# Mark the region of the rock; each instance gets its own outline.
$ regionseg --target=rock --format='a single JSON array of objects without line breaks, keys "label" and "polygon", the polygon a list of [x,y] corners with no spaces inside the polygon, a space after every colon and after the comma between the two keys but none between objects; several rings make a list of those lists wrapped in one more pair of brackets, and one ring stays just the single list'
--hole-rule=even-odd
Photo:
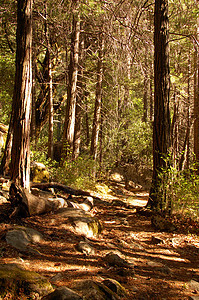
[{"label": "rock", "polygon": [[127,206],[125,202],[121,200],[115,199],[113,201],[112,199],[111,205],[117,207],[126,207]]},{"label": "rock", "polygon": [[94,249],[93,248],[88,242],[84,241],[80,241],[79,244],[76,245],[76,249],[81,252],[87,255],[94,255],[95,253]]},{"label": "rock", "polygon": [[115,300],[119,299],[119,298],[115,292],[110,289],[105,285],[99,282],[91,280],[83,280],[76,282],[74,285],[74,289],[77,289],[83,295],[83,299],[88,300]]},{"label": "rock", "polygon": [[152,215],[151,222],[152,226],[157,230],[161,231],[172,232],[176,230],[175,226],[174,226],[170,220],[168,220],[164,217],[160,215],[154,215],[153,217]]},{"label": "rock", "polygon": [[83,298],[75,292],[72,290],[64,286],[60,287],[59,286],[56,290],[49,294],[43,297],[42,300],[83,300]]},{"label": "rock", "polygon": [[97,218],[90,216],[87,216],[79,218],[74,218],[71,220],[73,225],[73,226],[78,234],[84,235],[87,237],[94,237],[98,236],[101,231],[101,225],[98,220]]},{"label": "rock", "polygon": [[0,204],[8,203],[8,202],[7,198],[1,195],[0,196]]},{"label": "rock", "polygon": [[147,264],[153,268],[156,268],[156,270],[162,273],[166,274],[170,274],[171,272],[171,271],[168,266],[165,265],[161,263],[154,261],[148,261]]},{"label": "rock", "polygon": [[32,162],[31,165],[31,181],[35,182],[36,183],[49,182],[49,173],[46,168],[44,164],[39,162]]},{"label": "rock", "polygon": [[50,278],[50,282],[54,284],[55,284],[60,281],[63,280],[63,276],[62,273],[57,273],[56,275]]},{"label": "rock", "polygon": [[30,228],[21,226],[17,226],[17,227],[11,230],[6,233],[6,240],[8,244],[19,250],[23,252],[28,252],[36,254],[41,254],[36,249],[32,249],[29,245],[32,243],[39,243],[43,238],[42,234],[35,230]]},{"label": "rock", "polygon": [[[0,264],[0,299],[2,299],[1,296],[6,298],[6,295],[9,295],[9,299],[40,299],[40,296],[43,296],[53,291],[53,289],[51,285],[47,279],[41,276],[35,272],[29,271],[22,268],[15,264]],[[24,298],[25,295],[28,298]],[[20,292],[22,294],[19,294],[19,290]]]},{"label": "rock", "polygon": [[152,236],[151,240],[152,244],[164,244],[165,242],[162,238],[158,237]]},{"label": "rock", "polygon": [[199,292],[199,282],[195,280],[190,280],[192,281],[188,282],[189,287],[195,291]]},{"label": "rock", "polygon": [[[85,202],[79,203],[71,201],[67,201],[68,203],[68,207],[72,207],[74,208],[81,209],[86,212],[90,211],[93,207],[93,199],[92,197],[88,197],[83,201]],[[76,201],[79,198],[75,198]],[[82,200],[82,197],[81,198]]]},{"label": "rock", "polygon": [[122,297],[127,296],[127,293],[124,287],[117,281],[113,279],[109,278],[108,278],[104,280],[103,279],[102,284],[103,284],[109,288],[111,290],[117,294],[117,295]]},{"label": "rock", "polygon": [[119,256],[119,255],[112,252],[111,252],[107,254],[104,259],[105,259],[105,260],[110,266],[119,267],[124,267],[129,268],[133,267],[133,264],[128,263],[128,262]]},{"label": "rock", "polygon": [[85,211],[90,211],[93,207],[93,198],[91,197],[87,197],[84,201],[83,203],[79,204],[80,208],[81,208]]},{"label": "rock", "polygon": [[68,218],[69,221],[74,228],[77,233],[84,236],[89,237],[94,237],[98,236],[101,232],[102,231],[102,227],[99,221],[96,217],[91,216],[90,214],[86,212],[81,209],[69,208],[70,207],[66,208],[63,208],[57,211],[56,214],[63,218]]},{"label": "rock", "polygon": [[130,244],[131,248],[140,249],[140,250],[144,250],[144,247],[138,243],[134,242],[131,242]]}]

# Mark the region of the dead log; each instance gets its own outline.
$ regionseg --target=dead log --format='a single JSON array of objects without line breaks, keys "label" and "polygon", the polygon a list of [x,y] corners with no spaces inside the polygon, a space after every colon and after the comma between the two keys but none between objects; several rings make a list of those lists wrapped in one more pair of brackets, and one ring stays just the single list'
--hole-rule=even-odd
[{"label": "dead log", "polygon": [[12,183],[10,187],[9,195],[9,199],[14,209],[13,213],[9,216],[12,217],[17,216],[24,217],[41,214],[56,210],[63,207],[67,207],[68,206],[66,201],[62,198],[57,198],[52,195],[49,194],[49,197],[39,196],[37,196],[33,194],[28,192],[27,190]]},{"label": "dead log", "polygon": [[51,188],[54,188],[62,191],[66,193],[71,195],[82,196],[89,196],[93,197],[89,192],[81,190],[82,189],[74,189],[65,185],[59,183],[53,182],[49,182],[51,183],[31,183],[31,188],[38,188],[44,190]]}]

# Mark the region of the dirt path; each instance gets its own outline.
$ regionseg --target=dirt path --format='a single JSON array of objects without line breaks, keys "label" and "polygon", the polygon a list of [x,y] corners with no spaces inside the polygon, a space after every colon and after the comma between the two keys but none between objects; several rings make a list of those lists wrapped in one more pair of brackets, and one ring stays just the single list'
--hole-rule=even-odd
[{"label": "dirt path", "polygon": [[[180,225],[179,229],[173,233],[157,232],[152,228],[150,216],[146,216],[139,213],[133,206],[142,206],[146,204],[148,193],[134,190],[132,193],[118,186],[112,186],[112,191],[114,190],[115,195],[106,195],[100,194],[101,202],[90,211],[94,215],[101,221],[103,228],[102,232],[98,238],[87,239],[94,250],[94,254],[86,255],[78,251],[76,245],[84,238],[76,234],[73,229],[60,218],[58,219],[51,214],[36,216],[20,220],[14,220],[10,221],[7,217],[11,210],[10,203],[5,203],[0,205],[0,220],[1,224],[0,243],[0,263],[16,262],[25,265],[29,270],[33,270],[49,278],[57,286],[65,285],[71,288],[76,280],[83,279],[88,279],[99,280],[107,278],[112,278],[118,280],[125,287],[128,292],[128,299],[195,299],[189,297],[199,297],[199,291],[189,285],[189,280],[194,280],[199,281],[199,236],[195,233],[192,225],[192,234],[186,233],[187,229]],[[45,240],[40,244],[39,249],[40,255],[28,255],[22,254],[13,248],[7,245],[4,237],[4,231],[12,227],[14,223],[29,226],[43,233]],[[134,264],[134,272],[118,269],[114,267],[109,267],[104,260],[105,255],[110,252],[115,252],[129,262]],[[122,206],[121,199],[126,205]]]}]

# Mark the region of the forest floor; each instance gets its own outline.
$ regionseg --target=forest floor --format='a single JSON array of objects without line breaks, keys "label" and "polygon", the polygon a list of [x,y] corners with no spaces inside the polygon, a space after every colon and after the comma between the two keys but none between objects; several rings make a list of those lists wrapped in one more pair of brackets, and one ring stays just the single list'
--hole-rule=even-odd
[{"label": "forest floor", "polygon": [[[96,238],[87,239],[95,251],[90,255],[86,255],[76,250],[76,246],[83,237],[74,232],[61,218],[52,217],[52,213],[15,220],[10,220],[8,216],[12,210],[10,203],[4,203],[0,205],[0,227],[1,233],[10,228],[15,224],[24,225],[35,229],[42,233],[46,240],[39,246],[40,255],[22,254],[7,244],[2,234],[0,234],[0,263],[21,263],[29,269],[35,271],[51,280],[56,287],[64,285],[71,288],[76,280],[84,279],[101,280],[107,278],[112,278],[118,281],[124,286],[129,295],[122,299],[162,299],[199,299],[199,290],[189,283],[194,281],[199,282],[199,224],[188,219],[173,218],[177,228],[173,233],[157,231],[151,226],[151,216],[140,213],[138,208],[147,205],[148,193],[139,189],[126,190],[122,184],[116,183],[109,185],[109,193],[103,192],[96,194],[102,201],[92,209],[91,213],[99,219],[103,227],[102,233]],[[118,272],[117,268],[109,267],[104,260],[104,256],[109,252],[117,253],[129,262],[134,264],[134,273]],[[121,200],[131,205],[122,206]]]}]

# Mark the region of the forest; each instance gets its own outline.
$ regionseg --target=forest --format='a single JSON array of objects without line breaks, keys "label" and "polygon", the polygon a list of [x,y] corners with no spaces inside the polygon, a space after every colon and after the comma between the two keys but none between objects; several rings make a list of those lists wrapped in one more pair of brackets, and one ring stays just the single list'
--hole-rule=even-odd
[{"label": "forest", "polygon": [[[135,225],[133,217],[140,223],[144,217],[143,231],[147,232],[148,216],[150,216],[150,225],[161,231],[193,234],[194,251],[198,253],[199,191],[199,0],[193,0],[47,0],[1,0],[0,5],[0,194],[3,198],[6,193],[9,204],[2,202],[0,208],[0,219],[3,226],[3,232],[14,227],[15,223],[44,230],[48,234],[52,230],[48,215],[55,212],[55,222],[64,223],[66,218],[74,224],[77,217],[75,212],[63,212],[58,209],[81,209],[86,205],[95,217],[101,217],[104,224],[117,223],[117,216],[126,215],[132,231]],[[130,291],[130,296],[104,296],[100,299],[189,299],[175,293],[169,298],[152,296],[157,283],[155,280],[152,290],[138,295],[136,291]],[[111,270],[113,277],[121,283],[117,276],[131,277],[131,264],[117,257],[110,257],[109,252],[105,257],[109,266],[129,269],[122,275]],[[93,255],[94,249],[88,250],[89,245],[94,245],[93,236],[85,234],[84,243],[91,243],[81,252],[87,255]],[[41,177],[35,180],[35,166],[42,166]],[[44,197],[44,193],[49,193],[53,187],[56,194],[56,201],[51,199],[52,194]],[[195,279],[198,285],[199,275],[197,267],[194,276],[186,279]],[[44,251],[46,256],[50,255],[42,243],[40,250],[32,248],[35,251]],[[98,299],[90,297],[78,296],[73,299]],[[107,197],[110,208],[101,202]],[[156,241],[152,235],[152,242],[158,245],[163,241]],[[43,227],[42,218],[46,219],[46,228]],[[164,237],[164,244],[168,242],[170,237]],[[123,244],[127,247],[129,236]],[[131,214],[135,208],[137,217]],[[43,299],[55,299],[45,295]],[[108,289],[116,282],[107,284]],[[78,237],[80,244],[83,233]],[[137,204],[137,198],[144,202]],[[199,292],[199,285],[193,290]],[[114,234],[119,237],[122,231]],[[107,219],[110,213],[112,219]],[[99,227],[96,232],[101,233]]]},{"label": "forest", "polygon": [[[163,15],[162,20],[154,17],[155,8],[153,1],[52,1],[36,1],[26,8],[29,20],[25,20],[25,16],[18,16],[18,26],[21,31],[16,38],[17,22],[17,3],[12,1],[3,1],[1,5],[1,37],[0,48],[1,104],[0,111],[1,123],[8,126],[10,121],[9,140],[13,130],[17,132],[13,137],[13,144],[18,143],[20,129],[15,126],[24,113],[28,115],[26,121],[29,138],[24,143],[31,146],[14,145],[13,148],[21,147],[23,153],[28,151],[29,160],[43,162],[49,167],[53,181],[80,187],[108,178],[113,170],[119,170],[125,178],[126,186],[134,179],[130,177],[133,170],[147,177],[151,176],[153,168],[153,187],[157,184],[159,191],[151,191],[151,198],[160,193],[161,200],[153,200],[154,207],[163,206],[167,210],[176,205],[193,209],[198,206],[197,192],[198,184],[197,172],[199,155],[198,82],[198,1],[170,1],[168,10],[167,1],[163,1],[164,9],[158,11],[161,1],[157,1],[157,16]],[[28,54],[20,41],[26,34],[29,40],[24,47],[29,47],[29,74],[24,74],[17,66],[22,56]],[[11,156],[11,144],[8,140],[9,145],[1,155],[2,159],[1,174],[9,173],[8,167]],[[28,93],[25,97],[24,104],[17,104],[20,93],[17,89],[27,75],[29,82]],[[15,165],[16,160],[25,160],[26,154],[12,151],[12,156],[15,170],[11,171],[13,177],[24,177],[18,174],[21,167]],[[158,26],[163,26],[165,31],[163,35],[158,37]],[[28,31],[23,30],[25,22],[30,22]],[[27,104],[30,112],[24,111]],[[156,62],[154,52],[159,56]],[[23,1],[19,1],[19,5],[24,6]],[[19,183],[26,187],[25,182]]]}]

